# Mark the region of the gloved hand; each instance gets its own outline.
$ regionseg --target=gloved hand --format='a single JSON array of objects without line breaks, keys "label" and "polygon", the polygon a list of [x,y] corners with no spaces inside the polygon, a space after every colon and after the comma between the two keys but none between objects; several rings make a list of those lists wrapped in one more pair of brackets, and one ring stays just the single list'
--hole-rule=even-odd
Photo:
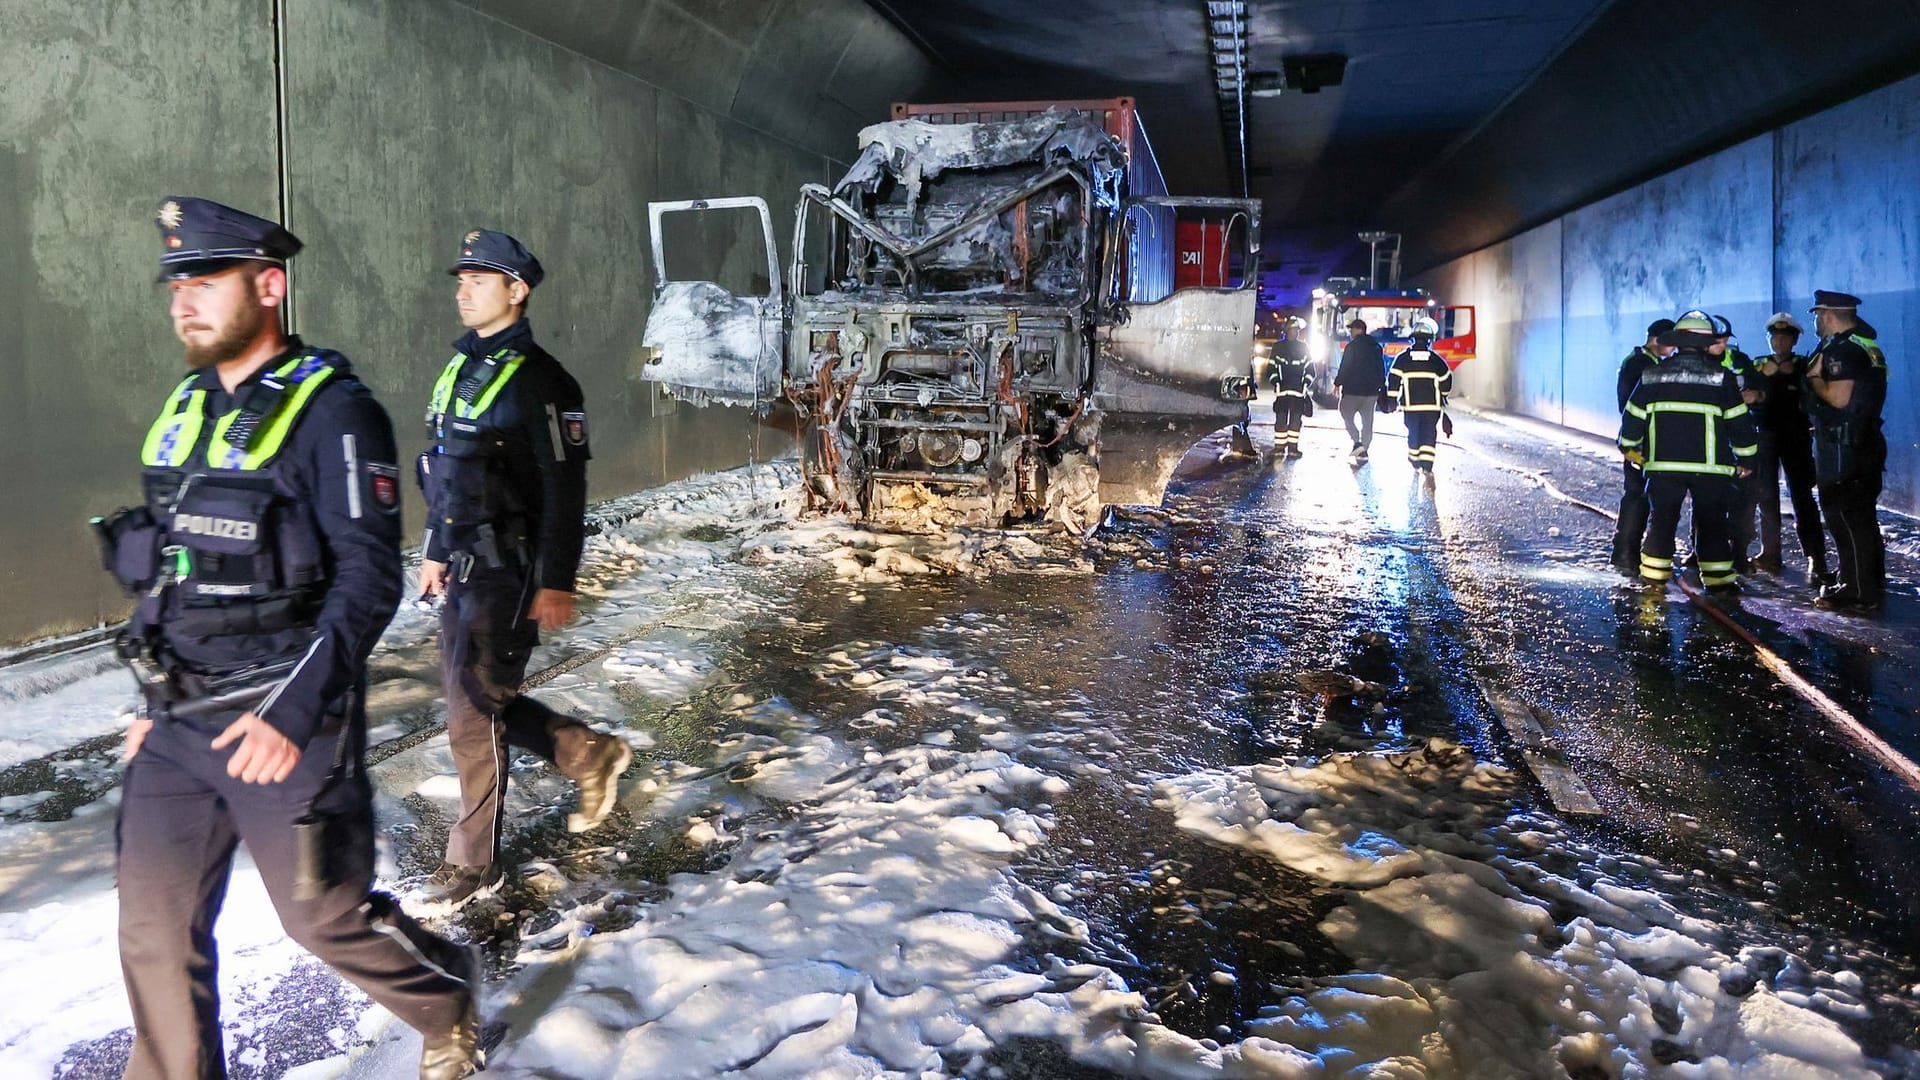
[{"label": "gloved hand", "polygon": [[1645,454],[1637,450],[1627,450],[1623,452],[1624,458],[1637,467],[1643,467],[1646,462]]},{"label": "gloved hand", "polygon": [[1454,433],[1454,426],[1449,415],[1443,412],[1441,416],[1440,423],[1441,431],[1445,437],[1451,438]]}]

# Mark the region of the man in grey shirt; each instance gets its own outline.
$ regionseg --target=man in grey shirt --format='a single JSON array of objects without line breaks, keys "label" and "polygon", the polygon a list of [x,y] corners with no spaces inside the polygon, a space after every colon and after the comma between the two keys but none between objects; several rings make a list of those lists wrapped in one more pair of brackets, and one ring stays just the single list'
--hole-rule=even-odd
[{"label": "man in grey shirt", "polygon": [[1366,461],[1371,440],[1376,403],[1385,386],[1385,358],[1380,344],[1368,334],[1365,321],[1356,317],[1347,323],[1352,338],[1344,349],[1334,384],[1340,396],[1339,411],[1353,444],[1350,460],[1357,465]]}]

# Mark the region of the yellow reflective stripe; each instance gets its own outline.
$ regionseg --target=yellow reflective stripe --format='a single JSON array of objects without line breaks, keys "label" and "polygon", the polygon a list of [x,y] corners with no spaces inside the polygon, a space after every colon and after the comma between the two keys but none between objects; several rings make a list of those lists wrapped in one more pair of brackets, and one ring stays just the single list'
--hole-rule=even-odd
[{"label": "yellow reflective stripe", "polygon": [[142,461],[145,466],[171,468],[182,464],[195,445],[204,422],[205,390],[187,390],[197,376],[189,375],[178,384],[168,400],[168,405],[150,428],[142,450]]},{"label": "yellow reflective stripe", "polygon": [[476,419],[484,414],[524,361],[524,356],[520,354],[513,354],[511,359],[502,365],[479,398],[470,406],[458,401],[453,403],[456,415],[464,419]]},{"label": "yellow reflective stripe", "polygon": [[[209,466],[219,469],[260,470],[276,456],[308,401],[336,370],[330,365],[322,364],[289,390],[281,399],[271,415],[262,419],[262,426],[254,432],[248,448],[233,447],[226,439],[226,433],[242,412],[237,408],[223,415],[217,423],[208,447],[207,458]],[[296,357],[276,370],[275,375],[287,377],[314,358],[311,353]],[[242,451],[237,463],[228,464],[237,449]]]},{"label": "yellow reflective stripe", "polygon": [[1749,445],[1743,446],[1737,445],[1732,448],[1736,456],[1743,457],[1747,457],[1757,455],[1758,445]]},{"label": "yellow reflective stripe", "polygon": [[1626,409],[1627,414],[1631,415],[1639,419],[1645,419],[1648,415],[1647,410],[1641,406],[1630,401]]},{"label": "yellow reflective stripe", "polygon": [[1644,553],[1641,557],[1641,562],[1644,567],[1652,567],[1658,569],[1670,569],[1673,564],[1671,559],[1659,557]]},{"label": "yellow reflective stripe", "polygon": [[1720,406],[1707,403],[1680,401],[1656,401],[1645,407],[1649,413],[1660,413],[1671,412],[1712,416],[1719,416],[1722,411]]},{"label": "yellow reflective stripe", "polygon": [[1645,472],[1690,473],[1725,476],[1729,477],[1734,476],[1736,471],[1734,467],[1709,463],[1683,462],[1666,462],[1650,460],[1642,468]]},{"label": "yellow reflective stripe", "polygon": [[446,366],[437,380],[430,399],[429,410],[431,414],[441,414],[446,411],[460,368],[467,359],[465,353],[457,353]]},{"label": "yellow reflective stripe", "polygon": [[1725,419],[1732,419],[1746,415],[1750,412],[1749,408],[1744,402],[1732,409],[1726,410],[1723,415]]}]

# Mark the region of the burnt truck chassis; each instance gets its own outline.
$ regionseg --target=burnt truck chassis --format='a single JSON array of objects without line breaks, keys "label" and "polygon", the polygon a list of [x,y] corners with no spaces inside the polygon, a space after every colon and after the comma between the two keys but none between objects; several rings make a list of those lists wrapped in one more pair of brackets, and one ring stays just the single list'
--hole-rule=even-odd
[{"label": "burnt truck chassis", "polygon": [[[977,201],[920,239],[903,238],[874,220],[889,207],[861,204],[818,184],[803,185],[796,214],[787,282],[807,282],[808,223],[826,215],[828,279],[839,258],[855,269],[837,275],[838,288],[783,296],[765,203],[753,197],[650,204],[658,287],[644,342],[658,357],[642,371],[680,398],[755,406],[764,416],[776,402],[790,406],[800,436],[808,509],[853,515],[888,528],[987,526],[1044,518],[1084,531],[1097,525],[1104,505],[1160,502],[1173,469],[1197,440],[1224,426],[1246,424],[1259,204],[1247,200],[1148,198],[1121,203],[1109,176],[1086,160],[1066,160]],[[1164,227],[1180,209],[1244,216],[1245,287],[1185,289],[1150,303],[1127,303],[1120,259],[1135,221]],[[770,296],[740,299],[710,283],[668,281],[660,238],[663,213],[747,207],[759,211],[768,250]],[[933,275],[948,249],[1006,241],[995,225],[1016,216],[1024,239],[1034,218],[1052,213],[1037,231],[1056,240],[1020,251],[1022,259],[1046,259],[1056,287],[1011,293],[922,292],[920,277]]]}]

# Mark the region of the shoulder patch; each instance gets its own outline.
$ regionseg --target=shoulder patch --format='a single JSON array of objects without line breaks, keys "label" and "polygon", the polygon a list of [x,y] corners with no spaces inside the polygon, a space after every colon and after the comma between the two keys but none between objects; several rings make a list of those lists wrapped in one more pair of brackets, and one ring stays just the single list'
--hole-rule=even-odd
[{"label": "shoulder patch", "polygon": [[364,466],[367,476],[368,490],[374,505],[387,514],[397,512],[400,504],[399,471],[396,465],[368,461]]},{"label": "shoulder patch", "polygon": [[572,446],[584,446],[587,441],[587,423],[585,411],[569,411],[561,413],[562,427],[566,441]]}]

